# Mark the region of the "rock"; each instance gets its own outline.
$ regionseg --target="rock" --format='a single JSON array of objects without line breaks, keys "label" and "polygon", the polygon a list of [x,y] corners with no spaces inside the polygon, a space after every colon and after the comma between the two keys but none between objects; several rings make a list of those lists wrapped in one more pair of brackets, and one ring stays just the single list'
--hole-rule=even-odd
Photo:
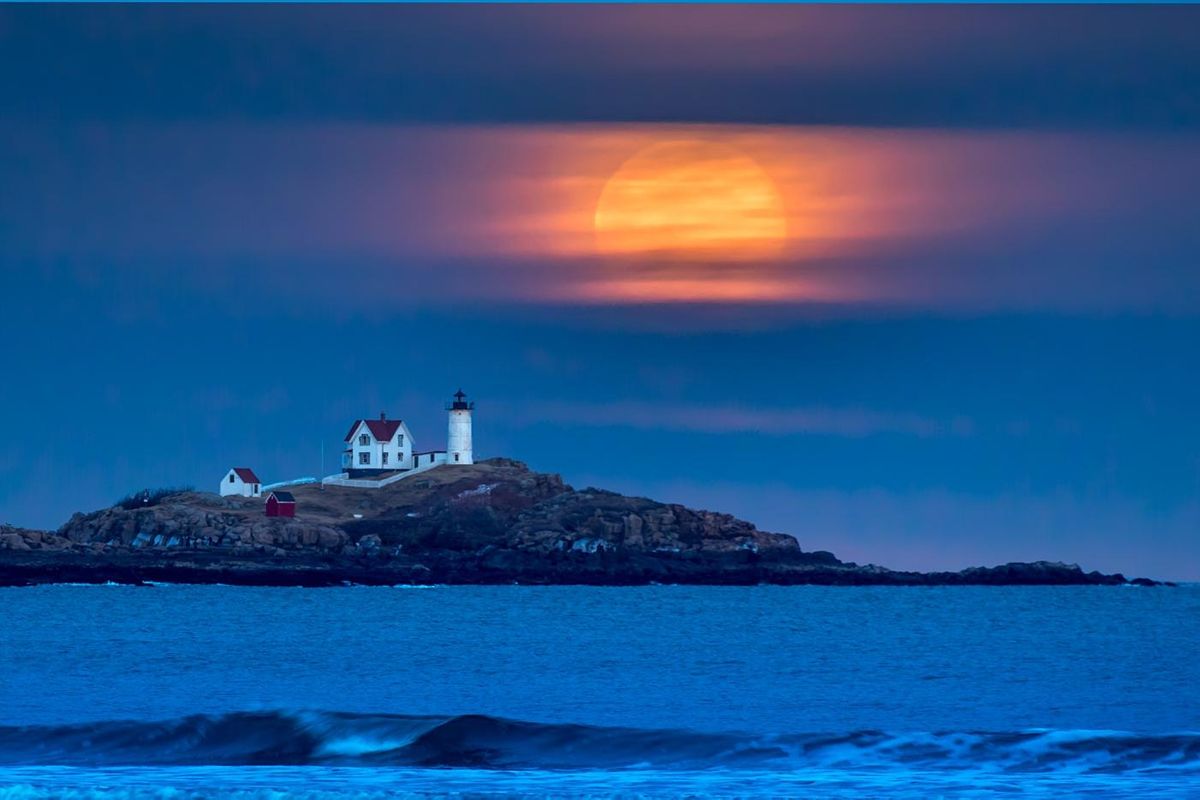
[{"label": "rock", "polygon": [[326,528],[321,528],[316,531],[318,546],[325,549],[332,549],[340,547],[345,539],[345,535],[338,531]]},{"label": "rock", "polygon": [[[1126,584],[1124,576],[1086,573],[1074,564],[1035,562],[939,573],[901,572],[843,562],[827,551],[804,552],[795,536],[758,530],[752,523],[724,514],[591,488],[575,489],[556,475],[535,473],[516,460],[492,459],[472,465],[432,470],[377,490],[309,485],[295,487],[298,518],[265,518],[262,501],[193,492],[171,494],[150,507],[114,507],[72,516],[56,533],[0,528],[0,582],[54,581],[58,575],[94,572],[100,581],[119,575],[141,574],[201,582],[336,585],[348,579],[358,583],[401,583],[411,580],[453,583],[562,583],[629,584],[657,582],[744,584],[781,583],[908,585],[957,584]],[[1153,580],[1137,579],[1137,585],[1157,585]]]},{"label": "rock", "polygon": [[16,533],[5,533],[0,535],[0,548],[11,550],[27,550],[31,549],[22,536]]},{"label": "rock", "polygon": [[589,488],[583,491],[565,491],[529,508],[518,517],[509,534],[509,545],[519,549],[546,552],[571,548],[578,539],[596,540],[597,544],[587,546],[593,553],[596,549],[641,552],[682,552],[695,551],[717,553],[741,550],[799,550],[798,542],[791,536],[758,531],[752,524],[727,515],[656,502],[645,498],[634,498]]}]

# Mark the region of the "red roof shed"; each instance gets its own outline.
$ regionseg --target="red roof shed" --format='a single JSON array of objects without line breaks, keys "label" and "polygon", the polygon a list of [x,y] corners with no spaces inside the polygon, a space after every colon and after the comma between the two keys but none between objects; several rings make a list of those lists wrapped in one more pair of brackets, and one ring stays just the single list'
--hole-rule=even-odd
[{"label": "red roof shed", "polygon": [[241,468],[235,467],[233,470],[243,482],[250,484],[259,484],[261,481],[251,468]]},{"label": "red roof shed", "polygon": [[267,498],[265,506],[265,515],[269,517],[295,517],[296,502],[294,497],[290,492],[280,491],[272,491]]}]

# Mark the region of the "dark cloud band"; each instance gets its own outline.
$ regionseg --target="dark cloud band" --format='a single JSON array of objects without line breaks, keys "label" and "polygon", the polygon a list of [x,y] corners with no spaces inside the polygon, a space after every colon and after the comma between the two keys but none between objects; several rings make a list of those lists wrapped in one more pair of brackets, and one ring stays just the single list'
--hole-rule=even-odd
[{"label": "dark cloud band", "polygon": [[25,117],[180,119],[209,118],[474,122],[614,121],[713,122],[960,127],[1107,127],[1170,130],[1200,128],[1200,52],[1193,39],[1200,26],[1200,7],[1033,6],[1029,7],[575,6],[113,6],[0,8],[0,112]]}]

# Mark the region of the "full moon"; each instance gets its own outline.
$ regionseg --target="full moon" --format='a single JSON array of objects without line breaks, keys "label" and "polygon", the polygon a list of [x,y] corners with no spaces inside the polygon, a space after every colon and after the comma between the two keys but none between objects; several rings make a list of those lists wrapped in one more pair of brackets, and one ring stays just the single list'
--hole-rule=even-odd
[{"label": "full moon", "polygon": [[770,257],[780,250],[787,235],[786,218],[780,194],[767,173],[749,156],[730,146],[708,141],[684,140],[658,143],[645,148],[626,161],[605,184],[596,207],[594,225],[598,251],[611,254],[649,254],[738,259]]}]

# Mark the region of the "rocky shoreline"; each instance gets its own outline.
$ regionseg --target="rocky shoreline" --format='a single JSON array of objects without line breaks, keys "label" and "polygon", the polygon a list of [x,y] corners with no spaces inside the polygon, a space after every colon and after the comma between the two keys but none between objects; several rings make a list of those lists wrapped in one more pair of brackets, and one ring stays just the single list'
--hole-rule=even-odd
[{"label": "rocky shoreline", "polygon": [[181,492],[74,516],[54,533],[0,526],[0,587],[61,583],[170,583],[293,586],[436,584],[641,585],[660,583],[720,585],[1160,585],[1155,581],[1083,571],[1078,566],[1051,562],[1016,563],[954,572],[914,573],[844,562],[826,551],[804,551],[792,535],[764,532],[732,516],[593,489],[576,490],[554,475],[535,473],[519,462],[496,458],[473,465],[440,468],[378,490],[309,486],[289,487],[299,502],[295,519],[263,517],[262,499],[224,498],[209,493]]}]

